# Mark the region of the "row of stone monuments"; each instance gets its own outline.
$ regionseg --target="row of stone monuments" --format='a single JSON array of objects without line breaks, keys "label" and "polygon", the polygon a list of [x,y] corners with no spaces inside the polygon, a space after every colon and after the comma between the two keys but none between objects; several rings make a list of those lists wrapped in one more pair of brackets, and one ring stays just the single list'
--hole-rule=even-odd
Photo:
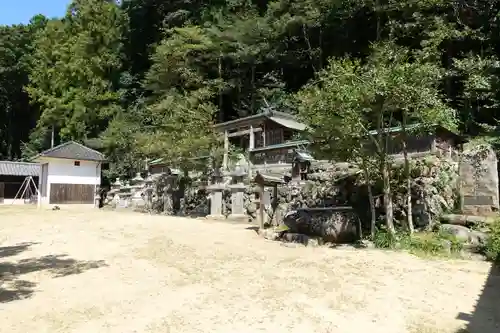
[{"label": "row of stone monuments", "polygon": [[154,189],[153,185],[155,180],[150,174],[145,180],[138,172],[136,176],[129,181],[122,182],[118,177],[112,185],[111,183],[111,188],[108,192],[104,204],[113,206],[115,208],[135,208],[146,207],[149,201],[148,199],[152,196]]},{"label": "row of stone monuments", "polygon": [[[145,179],[138,172],[134,178],[124,182],[117,178],[111,187],[107,194],[104,204],[112,207],[116,209],[122,209],[126,208],[141,211],[152,211],[154,203],[163,198],[163,213],[167,215],[174,215],[174,210],[177,215],[185,215],[184,202],[185,188],[182,183],[182,178],[179,172],[175,170],[170,170],[167,172],[153,175],[149,174]],[[210,210],[209,217],[213,219],[229,219],[239,221],[247,221],[248,217],[245,212],[245,205],[244,196],[246,188],[244,182],[247,172],[242,168],[237,165],[234,170],[225,176],[218,172],[213,175],[211,181],[212,184],[205,187],[209,194]],[[231,212],[229,216],[224,216],[224,192],[230,191],[231,195]]]},{"label": "row of stone monuments", "polygon": [[247,221],[248,217],[245,213],[245,206],[244,197],[246,186],[244,183],[244,179],[249,174],[237,165],[234,170],[227,175],[230,176],[230,181],[228,185],[225,181],[220,172],[216,173],[213,178],[213,183],[206,188],[210,194],[210,213],[209,217],[213,219],[224,219],[226,218],[223,211],[223,207],[224,203],[223,196],[224,191],[229,190],[231,193],[231,213],[227,218],[237,221]]}]

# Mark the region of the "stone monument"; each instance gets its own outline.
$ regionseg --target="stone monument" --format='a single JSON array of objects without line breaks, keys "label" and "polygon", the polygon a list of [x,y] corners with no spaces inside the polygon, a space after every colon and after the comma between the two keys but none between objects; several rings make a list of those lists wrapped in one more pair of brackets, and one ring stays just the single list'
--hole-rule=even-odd
[{"label": "stone monument", "polygon": [[460,174],[462,201],[462,213],[470,215],[493,215],[499,210],[499,181],[497,163],[498,163],[495,151],[489,146],[485,145],[481,145],[463,153],[460,162]]}]

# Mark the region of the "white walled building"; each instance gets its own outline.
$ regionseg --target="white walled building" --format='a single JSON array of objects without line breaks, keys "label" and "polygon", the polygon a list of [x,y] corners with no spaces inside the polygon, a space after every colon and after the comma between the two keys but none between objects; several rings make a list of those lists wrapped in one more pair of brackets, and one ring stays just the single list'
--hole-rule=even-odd
[{"label": "white walled building", "polygon": [[97,188],[101,183],[101,165],[105,160],[104,155],[99,152],[73,141],[70,141],[45,151],[36,156],[33,160],[41,165],[38,185],[39,187],[42,204],[93,204]]}]

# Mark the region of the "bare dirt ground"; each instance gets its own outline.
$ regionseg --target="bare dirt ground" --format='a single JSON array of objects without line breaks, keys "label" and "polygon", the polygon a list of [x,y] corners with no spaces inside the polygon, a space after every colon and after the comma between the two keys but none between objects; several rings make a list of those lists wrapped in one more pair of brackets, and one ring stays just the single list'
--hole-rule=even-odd
[{"label": "bare dirt ground", "polygon": [[[108,333],[149,332],[153,333],[196,332],[232,333],[259,332],[419,333],[458,332],[460,328],[467,328],[470,333],[499,333],[500,279],[490,271],[490,264],[479,262],[424,260],[406,254],[371,250],[288,247],[261,238],[245,225],[232,225],[227,223],[126,213],[71,209],[56,211],[0,207],[0,332],[17,333],[35,332]],[[476,318],[474,327],[456,317]],[[494,290],[486,296],[485,290]]]}]

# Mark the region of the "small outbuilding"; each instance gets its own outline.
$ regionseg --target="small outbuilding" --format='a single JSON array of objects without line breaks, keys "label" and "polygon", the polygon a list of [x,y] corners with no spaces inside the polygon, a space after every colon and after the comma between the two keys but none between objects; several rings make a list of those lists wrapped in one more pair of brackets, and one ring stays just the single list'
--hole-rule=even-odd
[{"label": "small outbuilding", "polygon": [[[0,161],[0,204],[24,203],[24,199],[36,200],[37,187],[36,187],[39,181],[40,169],[40,165],[36,163],[5,161]],[[27,198],[27,194],[33,194],[34,197]]]},{"label": "small outbuilding", "polygon": [[40,168],[39,187],[42,204],[93,204],[97,189],[101,182],[101,167],[105,159],[104,154],[73,141],[69,141],[45,151],[36,156],[33,161],[40,164]]}]

